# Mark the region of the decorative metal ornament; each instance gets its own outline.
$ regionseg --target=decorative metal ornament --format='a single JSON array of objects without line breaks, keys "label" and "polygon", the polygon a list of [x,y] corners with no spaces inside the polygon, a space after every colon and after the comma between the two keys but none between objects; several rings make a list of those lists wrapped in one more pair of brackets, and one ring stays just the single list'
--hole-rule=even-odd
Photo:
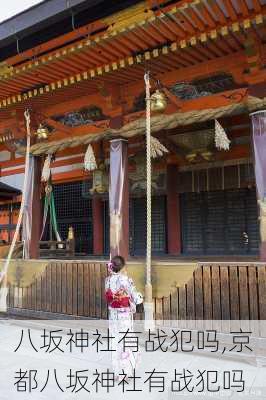
[{"label": "decorative metal ornament", "polygon": [[211,161],[213,158],[213,154],[212,152],[205,149],[198,149],[194,152],[192,152],[188,154],[185,156],[186,160],[190,163],[198,163],[204,161]]},{"label": "decorative metal ornament", "polygon": [[[129,181],[130,185],[129,185],[131,193],[145,195],[146,190],[147,186],[146,167],[146,159],[141,155],[136,155],[132,161],[132,168],[133,170],[129,172]],[[166,190],[166,170],[161,170],[153,169],[151,180],[151,189],[153,193],[164,194]]]},{"label": "decorative metal ornament", "polygon": [[38,139],[47,139],[49,135],[49,132],[48,128],[41,124],[40,124],[35,134],[37,135]]},{"label": "decorative metal ornament", "polygon": [[150,101],[151,99],[151,111],[161,113],[159,112],[164,112],[167,106],[167,100],[165,94],[161,92],[157,89],[151,96]]},{"label": "decorative metal ornament", "polygon": [[202,158],[207,161],[211,161],[213,157],[213,153],[210,151],[205,151],[201,153]]},{"label": "decorative metal ornament", "polygon": [[13,66],[11,65],[9,65],[5,62],[1,62],[0,65],[0,79],[7,76],[11,74],[13,70]]},{"label": "decorative metal ornament", "polygon": [[90,188],[90,193],[93,194],[97,193],[100,194],[106,193],[108,190],[108,177],[105,168],[104,164],[101,164],[98,169],[94,170],[93,173],[93,186],[91,190]]},{"label": "decorative metal ornament", "polygon": [[72,226],[70,226],[68,230],[68,240],[73,240],[74,238],[74,230]]},{"label": "decorative metal ornament", "polygon": [[190,163],[194,163],[206,161],[210,161],[213,157],[214,149],[214,129],[204,129],[206,130],[188,132],[172,136],[171,138],[176,145],[180,148],[180,152],[185,156],[186,160]]},{"label": "decorative metal ornament", "polygon": [[48,184],[46,184],[45,189],[45,191],[46,195],[50,195],[52,192],[52,185]]}]

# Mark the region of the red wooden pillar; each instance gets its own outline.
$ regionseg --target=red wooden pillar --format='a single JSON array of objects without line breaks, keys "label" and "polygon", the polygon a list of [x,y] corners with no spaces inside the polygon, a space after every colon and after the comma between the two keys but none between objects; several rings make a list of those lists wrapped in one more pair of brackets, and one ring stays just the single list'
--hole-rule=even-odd
[{"label": "red wooden pillar", "polygon": [[104,251],[104,236],[103,215],[103,202],[100,198],[94,197],[92,200],[92,204],[93,224],[93,254],[96,255],[103,255]]},{"label": "red wooden pillar", "polygon": [[168,254],[173,255],[179,255],[181,252],[181,237],[180,214],[180,207],[179,196],[177,192],[177,178],[178,170],[176,164],[169,164],[167,167],[167,222],[168,244]]},{"label": "red wooden pillar", "polygon": [[33,186],[32,209],[32,225],[31,234],[30,247],[29,251],[31,259],[39,259],[39,243],[41,231],[42,217],[42,212],[41,189],[41,177],[42,163],[40,157],[34,157],[34,182]]}]

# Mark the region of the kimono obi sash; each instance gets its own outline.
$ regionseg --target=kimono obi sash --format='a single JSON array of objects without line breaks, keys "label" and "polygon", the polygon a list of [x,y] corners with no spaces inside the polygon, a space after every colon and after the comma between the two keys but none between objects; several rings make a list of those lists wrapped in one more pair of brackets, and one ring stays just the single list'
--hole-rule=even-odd
[{"label": "kimono obi sash", "polygon": [[105,293],[106,299],[109,306],[113,308],[121,308],[130,307],[130,298],[126,291],[124,289],[120,289],[115,292],[114,292],[109,288],[108,288]]}]

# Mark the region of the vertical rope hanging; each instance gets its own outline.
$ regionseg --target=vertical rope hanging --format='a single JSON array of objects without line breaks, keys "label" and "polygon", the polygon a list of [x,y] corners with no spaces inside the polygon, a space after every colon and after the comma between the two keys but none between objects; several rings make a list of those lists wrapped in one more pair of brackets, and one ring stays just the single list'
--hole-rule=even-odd
[{"label": "vertical rope hanging", "polygon": [[148,71],[144,76],[146,91],[146,165],[147,183],[146,181],[147,187],[147,195],[146,199],[147,211],[146,223],[147,235],[146,264],[146,284],[151,285],[151,134],[150,111],[150,107],[151,103],[150,96],[150,77]]},{"label": "vertical rope hanging", "polygon": [[146,264],[146,271],[145,294],[145,301],[144,305],[145,317],[145,323],[144,328],[146,331],[150,330],[154,330],[155,327],[154,318],[152,290],[151,271],[151,243],[152,225],[151,227],[152,212],[151,193],[152,187],[151,176],[152,172],[151,155],[151,115],[150,117],[151,110],[150,87],[150,78],[149,73],[145,73],[144,77],[146,92],[146,172],[147,196],[146,200],[147,210],[146,224],[147,234]]},{"label": "vertical rope hanging", "polygon": [[28,181],[29,172],[30,150],[30,140],[31,136],[30,131],[30,115],[27,109],[24,114],[26,124],[27,144],[26,148],[25,167],[25,171],[23,187],[21,203],[20,210],[17,223],[15,232],[12,241],[7,258],[6,259],[3,270],[0,277],[0,285],[2,282],[2,286],[0,290],[0,312],[7,312],[7,295],[8,291],[7,282],[7,274],[11,258],[18,238],[23,217],[24,210],[25,206],[25,192],[27,187]]}]

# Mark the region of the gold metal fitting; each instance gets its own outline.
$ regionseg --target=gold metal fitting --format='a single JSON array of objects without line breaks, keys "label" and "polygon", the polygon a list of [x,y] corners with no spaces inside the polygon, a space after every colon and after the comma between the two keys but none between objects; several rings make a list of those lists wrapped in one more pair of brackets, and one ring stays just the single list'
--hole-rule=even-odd
[{"label": "gold metal fitting", "polygon": [[151,96],[150,101],[151,99],[151,111],[154,112],[164,112],[167,106],[167,100],[165,94],[161,92],[157,89]]},{"label": "gold metal fitting", "polygon": [[49,131],[48,128],[41,124],[40,124],[36,132],[34,133],[37,135],[38,139],[47,139],[49,135]]}]

